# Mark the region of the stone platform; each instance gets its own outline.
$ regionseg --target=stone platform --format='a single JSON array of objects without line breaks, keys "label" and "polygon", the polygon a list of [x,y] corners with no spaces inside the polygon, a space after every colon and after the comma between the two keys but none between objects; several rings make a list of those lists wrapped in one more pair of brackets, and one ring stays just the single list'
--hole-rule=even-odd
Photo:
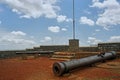
[{"label": "stone platform", "polygon": [[63,60],[67,60],[78,59],[90,56],[98,54],[98,52],[55,52],[50,59]]},{"label": "stone platform", "polygon": [[53,56],[52,54],[52,57],[50,59],[63,60],[68,60],[75,59],[76,55],[75,57],[75,53],[63,52],[55,52]]}]

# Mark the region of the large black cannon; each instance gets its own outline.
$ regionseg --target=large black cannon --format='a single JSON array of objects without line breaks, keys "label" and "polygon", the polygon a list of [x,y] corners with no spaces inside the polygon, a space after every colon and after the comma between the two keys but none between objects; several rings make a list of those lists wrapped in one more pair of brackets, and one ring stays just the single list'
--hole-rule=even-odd
[{"label": "large black cannon", "polygon": [[66,73],[68,73],[68,72],[73,70],[84,66],[88,66],[98,62],[102,62],[106,60],[115,59],[116,57],[116,53],[114,51],[110,51],[112,52],[103,53],[96,55],[83,58],[69,61],[59,62],[55,62],[53,65],[53,72],[56,76],[60,76]]}]

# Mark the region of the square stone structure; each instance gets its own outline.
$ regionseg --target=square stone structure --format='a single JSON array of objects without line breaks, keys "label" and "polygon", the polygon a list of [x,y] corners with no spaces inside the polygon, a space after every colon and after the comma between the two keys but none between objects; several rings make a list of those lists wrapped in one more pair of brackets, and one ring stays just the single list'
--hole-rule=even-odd
[{"label": "square stone structure", "polygon": [[69,42],[69,51],[71,51],[75,52],[79,51],[79,40],[77,39],[70,39]]}]

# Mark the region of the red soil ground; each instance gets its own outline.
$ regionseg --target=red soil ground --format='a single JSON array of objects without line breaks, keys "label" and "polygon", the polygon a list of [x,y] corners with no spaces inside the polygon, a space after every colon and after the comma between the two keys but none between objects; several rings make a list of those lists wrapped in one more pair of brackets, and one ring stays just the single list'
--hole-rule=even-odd
[{"label": "red soil ground", "polygon": [[[93,66],[95,67],[87,67],[83,69],[77,70],[70,73],[66,74],[61,77],[57,77],[53,74],[52,69],[52,67],[53,63],[57,61],[58,60],[52,60],[48,58],[42,57],[35,59],[24,60],[18,59],[8,59],[0,60],[0,80],[120,80],[120,70],[120,65],[118,65],[119,67],[115,68],[109,68],[111,69],[99,67]],[[117,60],[113,60],[112,62],[116,62],[120,63],[120,59],[115,59]],[[102,62],[101,64],[103,64]]]}]

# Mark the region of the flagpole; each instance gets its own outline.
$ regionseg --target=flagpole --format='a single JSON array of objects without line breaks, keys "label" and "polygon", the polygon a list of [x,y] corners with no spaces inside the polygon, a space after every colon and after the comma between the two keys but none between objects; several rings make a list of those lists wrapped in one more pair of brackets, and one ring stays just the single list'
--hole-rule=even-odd
[{"label": "flagpole", "polygon": [[73,39],[75,39],[75,17],[74,6],[74,0],[73,1]]}]

